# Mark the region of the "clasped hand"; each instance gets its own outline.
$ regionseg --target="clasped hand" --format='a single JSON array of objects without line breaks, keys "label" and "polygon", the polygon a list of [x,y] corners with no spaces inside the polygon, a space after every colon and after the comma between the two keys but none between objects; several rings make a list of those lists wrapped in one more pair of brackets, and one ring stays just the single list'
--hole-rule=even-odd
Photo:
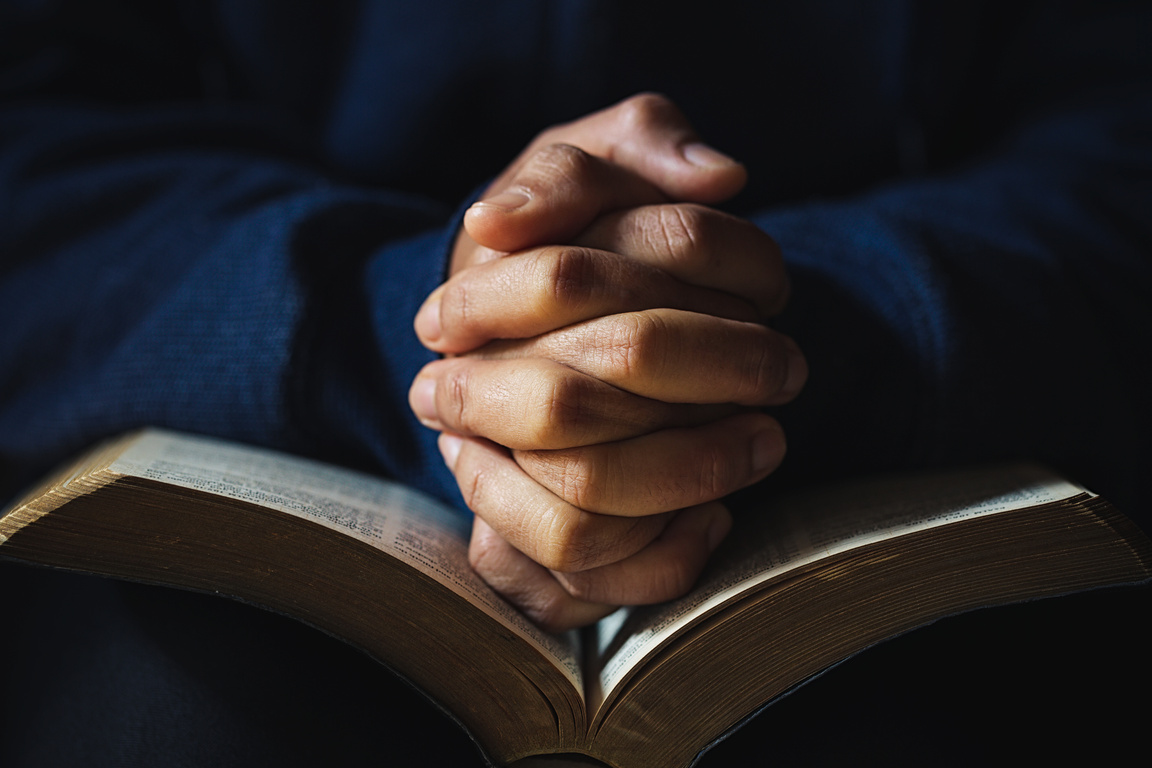
[{"label": "clasped hand", "polygon": [[744,168],[700,143],[679,111],[663,97],[643,95],[540,135],[467,213],[453,256],[452,276],[428,298],[414,322],[422,344],[447,356],[423,368],[410,390],[410,406],[425,425],[441,431],[440,447],[475,518],[470,551],[472,566],[490,585],[544,628],[559,630],[591,623],[620,605],[659,602],[686,593],[732,522],[720,499],[769,475],[782,459],[786,445],[779,424],[757,408],[785,403],[799,393],[808,373],[803,357],[793,341],[762,324],[787,302],[788,285],[777,245],[751,223],[704,206],[732,196],[744,184]]}]

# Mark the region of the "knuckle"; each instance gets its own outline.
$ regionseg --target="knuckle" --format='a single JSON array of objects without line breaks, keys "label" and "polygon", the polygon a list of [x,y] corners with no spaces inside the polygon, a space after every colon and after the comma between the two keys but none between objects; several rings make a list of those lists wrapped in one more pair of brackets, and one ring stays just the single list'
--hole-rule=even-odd
[{"label": "knuckle", "polygon": [[587,249],[576,247],[555,247],[547,250],[541,264],[544,295],[545,300],[555,307],[578,309],[587,305],[596,295],[600,286],[600,273],[598,261],[594,253]]},{"label": "knuckle", "polygon": [[567,376],[550,376],[542,380],[538,379],[531,384],[528,396],[525,400],[522,417],[517,428],[519,442],[516,447],[529,451],[570,447],[586,429],[592,417],[582,380]]},{"label": "knuckle", "polygon": [[676,470],[641,486],[647,497],[663,509],[677,509],[721,498],[739,487],[743,464],[733,456],[727,443],[714,443],[704,438],[696,445],[686,449],[676,460]]},{"label": "knuckle", "polygon": [[726,451],[724,446],[704,446],[697,462],[697,486],[693,491],[699,495],[696,503],[713,500],[722,497],[734,489],[736,479],[736,469],[739,465]]},{"label": "knuckle", "polygon": [[468,429],[471,415],[468,403],[469,386],[471,377],[466,366],[455,366],[446,371],[436,387],[436,400],[437,412],[443,422],[460,429]]},{"label": "knuckle", "polygon": [[787,372],[787,355],[780,341],[771,337],[769,330],[761,326],[754,326],[754,331],[758,337],[749,347],[750,352],[742,380],[747,384],[739,402],[750,404],[759,404],[764,403],[783,388]]},{"label": "knuckle", "polygon": [[669,116],[679,116],[679,110],[669,98],[661,94],[652,92],[646,92],[632,96],[619,103],[616,108],[617,118],[625,128],[634,129],[644,129],[654,125],[667,123]]},{"label": "knuckle", "polygon": [[533,476],[560,498],[579,509],[594,510],[598,508],[599,496],[596,489],[602,485],[597,479],[592,465],[587,461],[583,450],[573,450],[541,451],[525,452],[525,459],[531,464]]},{"label": "knuckle", "polygon": [[616,560],[619,552],[635,539],[642,518],[634,519],[614,518],[607,520],[602,516],[580,510],[572,514],[570,509],[568,514],[549,515],[538,539],[545,543],[539,562],[547,568],[562,573],[581,572]]},{"label": "knuckle", "polygon": [[558,465],[554,465],[554,475],[558,495],[576,507],[583,509],[590,509],[598,506],[598,495],[595,490],[599,487],[592,467],[582,459],[581,452],[567,451],[560,454]]},{"label": "knuckle", "polygon": [[594,171],[594,160],[588,153],[570,144],[562,143],[554,143],[545,146],[535,153],[529,165],[530,172],[534,175],[540,176],[545,183],[553,185],[562,184],[571,184],[580,185],[586,182]]},{"label": "knuckle", "polygon": [[588,513],[582,512],[574,515],[566,515],[562,514],[550,516],[547,522],[547,528],[538,539],[543,542],[540,563],[549,569],[560,572],[574,572],[584,570],[594,564],[599,548],[592,533]]},{"label": "knuckle", "polygon": [[470,462],[466,461],[463,454],[455,469],[456,478],[463,499],[470,510],[479,515],[488,509],[493,490],[494,478],[482,468],[473,466]]},{"label": "knuckle", "polygon": [[656,208],[657,215],[648,236],[648,245],[655,251],[662,254],[671,261],[683,261],[692,257],[706,254],[706,249],[702,247],[701,241],[703,232],[703,213],[697,206],[687,205],[667,205]]},{"label": "knuckle", "polygon": [[582,440],[585,434],[596,423],[595,395],[590,391],[594,385],[590,380],[580,377],[566,375],[552,381],[547,391],[540,412],[548,424],[548,437],[562,441],[565,444],[554,447],[569,447]]},{"label": "knuckle", "polygon": [[612,320],[600,329],[601,338],[597,340],[597,346],[601,351],[603,365],[613,374],[621,379],[643,378],[650,374],[650,370],[663,356],[662,323],[651,313],[639,312],[615,316]]},{"label": "knuckle", "polygon": [[470,288],[466,280],[454,280],[447,284],[441,297],[440,322],[444,333],[468,334],[474,330],[475,321],[473,307],[474,303]]}]

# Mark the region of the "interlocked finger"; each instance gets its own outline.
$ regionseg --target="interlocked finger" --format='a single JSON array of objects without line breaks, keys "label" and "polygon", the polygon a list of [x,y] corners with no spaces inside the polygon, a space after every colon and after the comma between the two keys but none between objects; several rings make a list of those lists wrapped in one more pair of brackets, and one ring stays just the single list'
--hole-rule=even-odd
[{"label": "interlocked finger", "polygon": [[667,514],[638,517],[624,517],[595,514],[575,507],[544,488],[522,470],[503,448],[485,440],[455,436],[444,432],[440,438],[440,447],[469,508],[515,548],[548,569],[561,572],[578,572],[620,561],[637,553],[658,537],[672,518]]},{"label": "interlocked finger", "polygon": [[445,359],[428,364],[417,377],[409,393],[410,407],[428,428],[471,436],[482,436],[509,448],[529,450],[569,448],[630,438],[663,428],[702,424],[732,411],[732,407],[707,405],[693,406],[676,405],[641,397],[550,360],[540,358],[489,360],[472,357]]},{"label": "interlocked finger", "polygon": [[715,289],[740,298],[755,306],[762,318],[774,317],[785,307],[789,292],[789,286],[779,245],[751,222],[704,206],[683,203],[641,206],[603,216],[575,240],[577,244],[622,254],[660,269],[688,284]]},{"label": "interlocked finger", "polygon": [[[577,322],[612,314],[665,307],[753,322],[759,315],[752,303],[735,297],[739,275],[733,273],[730,285],[697,287],[659,267],[660,259],[646,255],[642,258],[578,246],[551,246],[509,255],[460,272],[431,294],[415,318],[415,329],[423,344],[442,354],[460,354],[474,349],[493,339],[529,338]],[[687,272],[689,257],[680,258],[680,269]]]},{"label": "interlocked finger", "polygon": [[514,451],[512,456],[526,473],[558,497],[582,509],[603,514],[633,516],[656,514],[716,500],[761,480],[779,465],[786,450],[783,432],[776,421],[763,413],[745,412],[697,426],[661,430],[630,439],[561,450]]},{"label": "interlocked finger", "polygon": [[733,403],[752,407],[785,403],[797,395],[807,378],[807,363],[793,340],[760,324],[671,309],[655,309],[603,317],[566,327],[528,340],[492,342],[479,353],[490,358],[544,357],[640,396],[671,403]]},{"label": "interlocked finger", "polygon": [[552,573],[512,546],[481,518],[475,517],[469,549],[469,558],[472,568],[495,590],[537,624],[548,631],[559,632],[593,623],[614,611],[619,605],[593,602],[575,598]]}]

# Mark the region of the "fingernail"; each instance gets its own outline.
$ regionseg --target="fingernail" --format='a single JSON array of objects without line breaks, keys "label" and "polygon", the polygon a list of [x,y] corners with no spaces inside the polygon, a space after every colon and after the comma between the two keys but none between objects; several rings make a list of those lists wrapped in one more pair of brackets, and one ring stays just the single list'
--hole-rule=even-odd
[{"label": "fingernail", "polygon": [[515,210],[523,206],[529,202],[531,198],[526,192],[514,189],[510,189],[502,192],[492,197],[481,200],[474,204],[474,206],[489,207],[498,209],[507,212]]},{"label": "fingernail", "polygon": [[806,359],[799,347],[791,338],[785,338],[786,346],[788,371],[780,394],[785,398],[790,399],[798,394],[802,389],[807,379],[809,371]]},{"label": "fingernail", "polygon": [[437,384],[435,379],[430,377],[418,377],[411,387],[409,395],[410,406],[415,414],[425,426],[433,428],[442,428],[442,425],[438,422],[435,398]]},{"label": "fingernail", "polygon": [[439,291],[435,291],[426,301],[419,310],[414,320],[414,328],[422,341],[433,343],[439,340],[442,334],[442,329],[440,315],[441,304],[439,295]]},{"label": "fingernail", "polygon": [[462,446],[462,439],[458,436],[447,433],[442,433],[438,439],[438,446],[446,464],[450,469],[454,469]]},{"label": "fingernail", "polygon": [[726,167],[738,164],[728,156],[701,142],[692,142],[682,146],[681,152],[685,159],[690,163],[697,166],[708,168]]},{"label": "fingernail", "polygon": [[782,431],[777,427],[765,429],[759,432],[753,437],[751,445],[751,459],[753,474],[759,474],[776,467],[781,461],[784,451],[784,437]]}]

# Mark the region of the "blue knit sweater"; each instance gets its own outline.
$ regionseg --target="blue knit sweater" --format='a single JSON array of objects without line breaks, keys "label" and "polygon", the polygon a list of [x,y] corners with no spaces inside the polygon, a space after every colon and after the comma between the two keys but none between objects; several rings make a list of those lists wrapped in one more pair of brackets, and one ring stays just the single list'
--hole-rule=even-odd
[{"label": "blue knit sweater", "polygon": [[708,142],[748,164],[752,183],[729,207],[778,239],[788,260],[795,298],[778,325],[799,340],[812,366],[808,390],[781,411],[791,455],[757,493],[785,483],[881,469],[1026,457],[1047,461],[1149,521],[1149,504],[1135,493],[1152,456],[1152,367],[1144,364],[1152,346],[1152,7],[1148,2],[1007,2],[891,0],[688,4],[595,2],[370,2],[26,0],[0,3],[0,497],[9,495],[53,463],[100,438],[146,423],[208,433],[320,457],[397,477],[459,505],[458,494],[427,432],[409,414],[405,392],[416,371],[431,358],[410,331],[415,308],[441,280],[461,205],[543,127],[586,114],[643,89],[663,92],[680,104]]}]

